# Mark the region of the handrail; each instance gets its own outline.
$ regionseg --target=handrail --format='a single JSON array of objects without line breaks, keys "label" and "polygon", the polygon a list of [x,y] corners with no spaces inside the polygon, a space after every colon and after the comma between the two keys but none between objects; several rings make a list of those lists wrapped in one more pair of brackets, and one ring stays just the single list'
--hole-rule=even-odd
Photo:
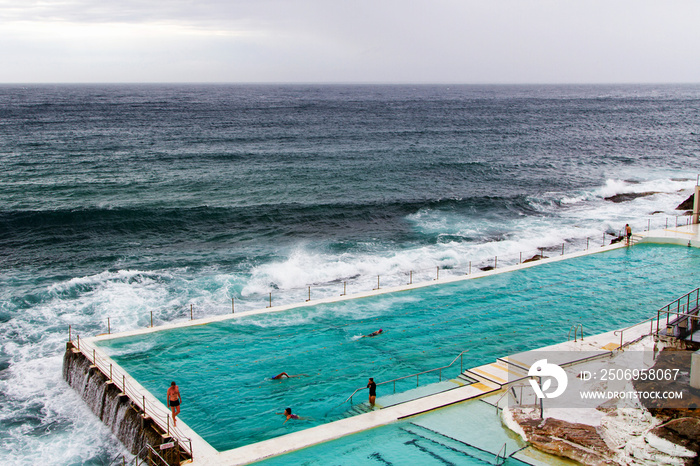
[{"label": "handrail", "polygon": [[176,440],[186,453],[193,457],[192,444],[191,438],[187,437],[176,427],[170,424],[170,413],[162,410],[160,406],[151,401],[151,405],[147,409],[146,402],[146,393],[151,396],[150,392],[143,393],[127,385],[127,374],[120,371],[98,357],[96,346],[92,345],[84,340],[81,345],[78,334],[78,344],[77,349],[112,383],[118,388],[146,415],[150,416],[154,423],[165,432]]},{"label": "handrail", "polygon": [[[654,320],[658,320],[657,318],[653,317],[650,318],[636,324],[630,326],[623,329],[614,330],[613,335],[616,336],[619,332],[620,338],[620,345],[617,349],[622,349],[624,345],[623,344],[623,339],[624,331],[638,326],[648,321],[650,322],[650,332],[646,335],[653,335],[653,324]],[[658,328],[658,321],[657,326]]]},{"label": "handrail", "polygon": [[[445,366],[440,367],[401,377],[379,383],[376,385],[378,386],[390,383],[394,383],[394,393],[395,391],[395,382],[398,381],[413,377],[417,377],[417,384],[418,382],[418,376],[428,373],[436,371],[441,371],[452,366],[460,358],[460,374],[464,372],[463,367],[463,355],[471,350],[465,350],[460,353],[455,357],[451,363]],[[358,388],[344,401],[337,406],[339,406],[348,402],[349,400],[352,404],[352,399],[355,394],[360,391],[367,389],[367,386]]]},{"label": "handrail", "polygon": [[153,448],[150,444],[146,444],[147,448],[150,450],[151,454],[155,455],[165,466],[169,466],[169,463]]},{"label": "handrail", "polygon": [[[505,464],[505,463],[507,459],[507,453],[506,449],[507,443],[504,443],[502,447],[500,448],[496,457],[496,465],[499,466]],[[501,456],[501,451],[503,451],[503,456]]]},{"label": "handrail", "polygon": [[[134,455],[134,459],[130,460],[128,464],[134,463],[138,466],[138,459],[140,456],[144,451],[145,450],[151,446],[147,443]],[[107,466],[111,466],[116,463],[115,462],[121,458],[122,460],[122,465],[125,465],[126,463],[124,454],[119,454],[113,458]]]},{"label": "handrail", "polygon": [[[643,321],[625,328],[617,330],[612,333],[615,335],[620,335],[620,350],[623,346],[623,336],[625,331],[638,326],[648,321],[650,322],[650,331],[648,335],[656,334],[658,336],[660,330],[659,326],[661,318],[661,314],[666,314],[667,320],[667,325],[669,322],[669,318],[671,314],[688,316],[690,318],[696,316],[691,316],[686,313],[680,313],[681,305],[681,301],[685,299],[686,303],[683,307],[688,313],[689,311],[691,301],[690,298],[693,293],[696,293],[695,306],[696,310],[700,304],[700,287],[687,293],[659,309],[656,317],[652,317]],[[677,310],[676,312],[670,311],[670,309],[675,303]],[[655,319],[656,321],[656,332],[654,332],[653,325]]]},{"label": "handrail", "polygon": [[584,340],[583,331],[583,327],[582,323],[579,323],[572,325],[567,336],[567,341],[571,340],[570,339],[570,335],[572,330],[574,331],[574,336],[575,340],[573,341],[577,342],[577,336],[579,328],[580,328],[581,338],[582,342]]}]

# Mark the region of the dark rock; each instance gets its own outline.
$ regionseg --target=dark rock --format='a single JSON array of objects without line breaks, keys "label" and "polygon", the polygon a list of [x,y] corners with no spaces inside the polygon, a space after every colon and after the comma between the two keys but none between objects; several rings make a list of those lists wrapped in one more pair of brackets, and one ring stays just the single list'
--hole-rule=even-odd
[{"label": "dark rock", "polygon": [[624,236],[617,236],[611,240],[610,244],[615,244],[620,242],[624,240]]},{"label": "dark rock", "polygon": [[619,203],[628,201],[636,199],[636,198],[649,196],[659,193],[657,192],[644,192],[640,193],[625,193],[617,194],[612,196],[606,197],[604,199],[612,202]]},{"label": "dark rock", "polygon": [[675,210],[688,210],[692,211],[692,210],[694,206],[694,194],[691,194],[690,197],[677,206]]},{"label": "dark rock", "polygon": [[536,254],[530,258],[523,261],[523,263],[533,262],[539,260],[549,257],[541,254]]},{"label": "dark rock", "polygon": [[486,267],[481,267],[480,270],[485,271],[493,270],[496,267],[490,266],[484,266]]},{"label": "dark rock", "polygon": [[589,465],[612,465],[617,464],[612,459],[615,455],[594,427],[588,425],[568,422],[556,419],[548,418],[543,422],[539,419],[530,417],[518,411],[513,412],[514,418],[527,435],[527,439],[535,448],[548,453],[567,458]]}]

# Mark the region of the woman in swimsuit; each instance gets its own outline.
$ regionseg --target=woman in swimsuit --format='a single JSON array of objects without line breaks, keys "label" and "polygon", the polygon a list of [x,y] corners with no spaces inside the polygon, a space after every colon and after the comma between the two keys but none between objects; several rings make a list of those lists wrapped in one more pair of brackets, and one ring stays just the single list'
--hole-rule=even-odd
[{"label": "woman in swimsuit", "polygon": [[286,408],[284,412],[285,413],[275,413],[277,414],[281,414],[286,416],[286,419],[283,424],[287,422],[288,420],[292,419],[297,420],[301,419],[298,415],[294,414],[292,414],[291,409],[292,408]]}]

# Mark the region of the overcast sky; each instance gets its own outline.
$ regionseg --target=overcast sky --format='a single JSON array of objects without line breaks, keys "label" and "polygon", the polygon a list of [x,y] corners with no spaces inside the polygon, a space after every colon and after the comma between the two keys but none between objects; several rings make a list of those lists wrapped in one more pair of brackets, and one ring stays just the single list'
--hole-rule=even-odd
[{"label": "overcast sky", "polygon": [[416,83],[631,83],[700,82],[700,0],[196,0],[0,0],[0,83],[59,82],[307,82]]}]

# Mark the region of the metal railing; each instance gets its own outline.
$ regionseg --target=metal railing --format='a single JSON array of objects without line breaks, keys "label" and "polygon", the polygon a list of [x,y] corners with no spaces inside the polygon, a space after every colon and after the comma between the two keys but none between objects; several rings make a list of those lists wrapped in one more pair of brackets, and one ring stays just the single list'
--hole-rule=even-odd
[{"label": "metal railing", "polygon": [[571,333],[573,329],[574,335],[574,341],[577,342],[577,335],[579,330],[580,330],[581,340],[582,342],[584,340],[583,327],[582,323],[579,323],[572,325],[567,336],[567,341],[571,340],[570,339]]},{"label": "metal railing", "polygon": [[[696,289],[688,293],[673,301],[666,306],[657,311],[657,335],[659,331],[659,321],[662,314],[666,314],[666,324],[669,325],[671,315],[683,315],[687,314],[693,310],[697,310],[700,303],[700,288],[696,288]],[[670,310],[675,307],[675,311]],[[691,304],[693,305],[691,310]]]},{"label": "metal railing", "polygon": [[[130,465],[137,466],[141,465],[158,466],[170,466],[168,462],[149,444],[147,442],[135,456],[134,458],[128,461],[126,459],[126,455],[122,454],[117,455],[107,466],[125,466]],[[148,451],[148,455],[146,459],[141,459],[141,455],[146,451]]]},{"label": "metal railing", "polygon": [[[505,442],[502,447],[499,450],[497,455],[496,456],[496,465],[499,466],[503,465],[507,461],[507,457],[508,458],[506,449],[507,445]],[[501,452],[503,452],[502,456]]]},{"label": "metal railing", "polygon": [[[620,335],[620,344],[619,349],[636,341],[636,339],[624,344],[624,332],[647,322],[650,323],[650,332],[641,336],[654,335],[658,336],[661,331],[660,324],[663,315],[665,314],[666,318],[666,328],[671,323],[670,319],[673,314],[680,319],[686,318],[687,320],[696,321],[700,319],[697,315],[689,314],[693,312],[697,313],[700,302],[700,288],[696,288],[665,306],[659,309],[656,317],[652,317],[634,325],[613,332],[614,335]],[[656,329],[654,329],[654,322],[656,322]]]},{"label": "metal railing", "polygon": [[125,395],[130,399],[133,404],[141,410],[144,415],[150,417],[153,422],[168,435],[178,442],[185,452],[193,459],[192,443],[191,438],[187,437],[175,426],[170,424],[171,413],[158,402],[151,401],[147,405],[147,397],[153,396],[147,391],[142,391],[136,387],[129,385],[130,377],[105,359],[99,357],[96,346],[81,340],[78,334],[75,342],[70,341],[87,359],[98,370],[108,379],[108,383],[112,383]]},{"label": "metal railing", "polygon": [[[416,387],[418,387],[420,376],[438,371],[439,373],[439,381],[442,381],[442,370],[449,368],[459,360],[460,362],[460,374],[464,372],[463,365],[463,355],[470,350],[465,350],[457,355],[450,364],[436,368],[409,375],[378,383],[377,386],[393,383],[393,393],[396,394],[396,382],[414,377],[416,377]],[[367,386],[358,388],[344,401],[337,406],[341,406],[349,401],[351,406],[353,397],[360,391],[367,389]]]},{"label": "metal railing", "polygon": [[[284,289],[285,296],[296,295],[290,300],[285,298],[283,304],[309,302],[338,295],[338,287],[343,286],[339,296],[347,296],[350,288],[354,288],[355,292],[378,291],[384,288],[439,281],[446,278],[469,275],[546,258],[545,254],[552,256],[559,256],[574,252],[571,245],[565,242],[560,245],[553,245],[546,247],[534,248],[517,253],[472,259],[466,258],[456,265],[438,265],[390,274],[353,277],[351,280],[341,279]],[[258,308],[264,302],[266,308],[272,308],[276,297],[282,292],[276,289],[261,293],[248,294],[245,299],[232,296],[230,303],[231,314],[236,313],[236,307],[241,308],[241,301],[253,308]],[[693,215],[680,215],[673,217],[665,217],[665,223],[657,220],[653,226],[650,218],[643,226],[633,224],[636,231],[648,231],[652,228],[665,228],[689,225]],[[193,302],[182,311],[182,315],[194,321],[194,315],[197,310]],[[610,236],[622,237],[622,231],[615,233],[603,232],[601,246],[606,246]],[[589,250],[593,245],[593,237],[587,237],[585,247],[579,251]],[[107,316],[106,326],[107,333],[111,333],[113,321]],[[154,316],[152,310],[149,317],[150,328],[154,326]],[[633,234],[633,244],[639,238],[638,234]]]}]

